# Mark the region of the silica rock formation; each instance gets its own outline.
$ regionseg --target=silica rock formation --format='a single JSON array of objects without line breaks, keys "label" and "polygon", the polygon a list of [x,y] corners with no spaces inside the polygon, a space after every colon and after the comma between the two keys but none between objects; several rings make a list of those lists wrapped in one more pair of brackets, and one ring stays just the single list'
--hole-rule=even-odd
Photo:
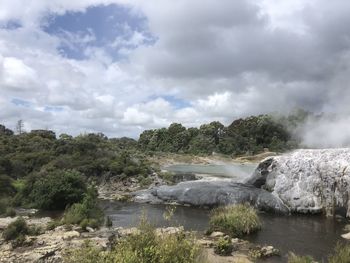
[{"label": "silica rock formation", "polygon": [[344,209],[348,217],[350,214],[350,149],[322,149],[317,150],[297,150],[287,154],[266,159],[259,164],[252,177],[246,183],[269,191],[275,196],[281,199],[286,206],[293,212],[310,213],[318,213],[323,212],[329,215],[334,215],[336,209]]},{"label": "silica rock formation", "polygon": [[289,213],[288,208],[276,197],[267,191],[255,187],[250,185],[245,185],[240,183],[236,183],[228,180],[206,181],[198,180],[200,181],[191,181],[183,182],[173,186],[160,186],[147,191],[142,191],[136,193],[135,200],[146,202],[160,203],[158,202],[175,202],[180,204],[184,204],[196,206],[210,206],[208,207],[223,205],[248,203],[260,210],[285,214]]}]

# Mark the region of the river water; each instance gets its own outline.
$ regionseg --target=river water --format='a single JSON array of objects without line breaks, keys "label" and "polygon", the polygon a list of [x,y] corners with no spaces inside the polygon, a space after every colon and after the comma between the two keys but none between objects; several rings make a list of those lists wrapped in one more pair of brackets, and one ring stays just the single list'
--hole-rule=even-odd
[{"label": "river water", "polygon": [[[263,262],[287,262],[286,254],[290,251],[303,255],[310,255],[321,262],[326,260],[328,256],[332,251],[337,242],[342,242],[340,235],[344,233],[343,228],[347,224],[347,220],[338,218],[326,218],[322,216],[280,216],[262,213],[260,216],[263,223],[262,230],[255,234],[246,237],[248,240],[260,245],[272,245],[281,250],[282,257],[271,258]],[[114,226],[119,226],[126,227],[137,226],[141,216],[144,212],[151,223],[158,227],[183,225],[186,230],[192,230],[203,232],[208,228],[209,217],[210,211],[206,209],[193,207],[177,206],[171,221],[164,220],[163,215],[167,209],[167,205],[156,205],[146,204],[103,201],[102,204],[107,215],[111,216]],[[168,167],[167,170],[175,172],[188,172],[206,175],[211,178],[220,177],[218,178],[227,177],[241,181],[254,170],[255,165],[250,165],[235,164],[231,165],[177,165],[172,167]]]}]

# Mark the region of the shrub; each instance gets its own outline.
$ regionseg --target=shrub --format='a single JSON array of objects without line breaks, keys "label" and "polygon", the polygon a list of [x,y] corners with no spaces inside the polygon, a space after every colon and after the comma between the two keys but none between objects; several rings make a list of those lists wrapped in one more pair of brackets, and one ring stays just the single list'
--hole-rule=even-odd
[{"label": "shrub", "polygon": [[347,245],[343,245],[339,243],[335,247],[333,255],[332,254],[329,258],[329,263],[339,263],[350,262],[350,245],[346,244]]},{"label": "shrub", "polygon": [[3,233],[3,237],[6,241],[13,240],[14,240],[19,237],[19,236],[28,234],[29,230],[29,229],[26,222],[22,217],[18,217],[14,222],[10,223],[4,231]]},{"label": "shrub", "polygon": [[108,215],[106,218],[105,226],[109,228],[113,226],[113,223],[110,217]]},{"label": "shrub", "polygon": [[71,171],[62,171],[58,170],[49,173],[48,175],[39,177],[34,179],[34,183],[31,185],[26,186],[32,189],[24,189],[29,192],[28,199],[33,203],[36,208],[48,210],[55,210],[64,209],[67,205],[79,202],[82,200],[86,191],[86,185],[82,176],[79,172],[73,170]]},{"label": "shrub", "polygon": [[73,250],[68,250],[64,256],[64,262],[75,263],[105,263],[107,262],[103,259],[103,253],[101,249],[95,246],[88,241],[85,241],[81,248]]},{"label": "shrub", "polygon": [[152,178],[148,177],[146,177],[140,176],[139,181],[141,187],[147,187],[151,185],[153,181]]},{"label": "shrub", "polygon": [[300,256],[293,254],[295,253],[290,253],[288,257],[288,263],[313,263],[314,261],[312,257],[308,256]]},{"label": "shrub", "polygon": [[224,238],[222,237],[215,243],[214,248],[214,252],[219,255],[226,256],[231,255],[231,254],[233,250],[233,245],[230,238]]},{"label": "shrub", "polygon": [[14,208],[10,207],[9,206],[6,210],[5,215],[7,217],[14,217],[16,216],[16,212]]},{"label": "shrub", "polygon": [[58,226],[60,225],[60,222],[56,220],[53,220],[49,222],[48,223],[46,227],[47,230],[53,230]]},{"label": "shrub", "polygon": [[98,207],[97,198],[97,193],[96,188],[90,187],[87,192],[82,202],[73,204],[72,206],[67,209],[64,215],[63,220],[64,224],[78,224],[85,229],[89,226],[93,228],[96,228],[104,223],[104,216],[102,210]]},{"label": "shrub", "polygon": [[7,198],[1,198],[0,201],[0,215],[5,214],[8,208],[9,203],[9,199]]},{"label": "shrub", "polygon": [[43,228],[40,226],[32,226],[30,227],[29,227],[28,231],[28,235],[35,236],[43,234],[44,232]]},{"label": "shrub", "polygon": [[220,231],[225,233],[233,237],[240,237],[246,234],[253,233],[261,228],[261,223],[259,218],[254,208],[253,208],[248,205],[235,205],[233,206],[221,207],[213,210],[209,223],[210,227],[209,232]]},{"label": "shrub", "polygon": [[188,263],[203,262],[200,247],[192,236],[187,236],[182,233],[171,235],[165,235],[161,236],[157,235],[155,230],[146,220],[142,220],[138,232],[134,234],[121,239],[119,241],[111,251],[103,251],[91,245],[91,243],[85,243],[81,249],[68,251],[65,257],[65,261],[75,263],[81,262],[112,263],[116,262],[121,263]]}]

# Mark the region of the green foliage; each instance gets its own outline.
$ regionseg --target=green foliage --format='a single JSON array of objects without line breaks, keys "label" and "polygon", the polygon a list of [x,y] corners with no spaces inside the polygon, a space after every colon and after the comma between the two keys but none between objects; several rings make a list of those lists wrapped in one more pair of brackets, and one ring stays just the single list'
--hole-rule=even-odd
[{"label": "green foliage", "polygon": [[81,203],[76,203],[74,204],[66,210],[62,221],[66,224],[78,224],[84,229],[89,226],[93,228],[96,228],[102,225],[104,221],[104,216],[102,210],[98,207],[97,198],[97,193],[96,188],[90,187]]},{"label": "green foliage", "polygon": [[19,237],[19,236],[28,234],[29,230],[29,229],[26,222],[22,217],[18,217],[18,218],[7,226],[2,235],[4,239],[4,240],[8,241],[10,240],[14,240]]},{"label": "green foliage", "polygon": [[350,245],[348,244],[342,244],[338,243],[335,248],[334,251],[334,253],[329,257],[328,262],[331,263],[339,263],[350,262]]},{"label": "green foliage", "polygon": [[214,247],[214,252],[219,255],[226,256],[231,255],[231,254],[233,250],[233,245],[230,238],[226,238],[222,237],[217,241],[215,242]]},{"label": "green foliage", "polygon": [[14,208],[10,207],[9,206],[6,210],[5,214],[3,214],[7,217],[14,217],[16,216],[16,212]]},{"label": "green foliage", "polygon": [[293,254],[295,253],[290,253],[288,257],[288,263],[311,263],[315,262],[312,257],[308,256],[300,256]]},{"label": "green foliage", "polygon": [[261,223],[259,218],[256,212],[253,208],[248,205],[236,205],[232,206],[220,207],[213,210],[210,219],[209,223],[210,227],[209,232],[220,231],[233,237],[240,237],[246,234],[253,233],[261,228]]},{"label": "green foliage", "polygon": [[141,134],[138,142],[140,149],[151,151],[199,154],[210,154],[214,152],[233,155],[254,154],[262,151],[267,148],[273,151],[284,151],[295,147],[299,144],[296,139],[292,137],[290,131],[296,129],[297,125],[303,122],[306,117],[298,117],[303,113],[297,112],[293,116],[275,118],[269,115],[263,115],[248,117],[249,118],[235,120],[232,124],[226,127],[219,122],[213,122],[201,125],[200,128],[191,128],[187,129],[180,124],[174,123],[167,128],[163,128],[155,130],[146,130]]},{"label": "green foliage", "polygon": [[11,196],[15,193],[15,189],[12,183],[13,179],[8,176],[3,174],[0,174],[0,197],[7,196]]},{"label": "green foliage", "polygon": [[[72,250],[68,250],[64,256],[64,262],[71,263],[107,263],[107,262],[104,258],[104,253],[101,248],[95,246],[88,240],[84,242],[84,244],[78,249]],[[112,262],[110,261],[110,263],[114,263]]]},{"label": "green foliage", "polygon": [[86,191],[86,184],[82,175],[78,172],[73,170],[67,171],[53,170],[55,171],[43,172],[42,174],[29,178],[22,192],[18,193],[21,195],[21,199],[26,201],[36,208],[48,210],[57,210],[64,209],[68,205],[81,201]]},{"label": "green foliage", "polygon": [[46,230],[54,230],[55,228],[61,224],[60,222],[56,220],[51,220],[53,221],[48,222],[46,228]]},{"label": "green foliage", "polygon": [[76,250],[68,251],[65,257],[65,262],[79,263],[77,262],[116,263],[114,262],[123,263],[188,263],[203,262],[203,258],[201,258],[201,250],[193,236],[187,236],[183,233],[168,235],[164,235],[160,236],[156,234],[155,230],[146,220],[142,220],[137,233],[120,239],[114,248],[110,251],[104,251],[86,242],[83,247]]},{"label": "green foliage", "polygon": [[9,198],[0,198],[0,215],[1,215],[5,214],[7,210],[9,207],[9,202],[10,202]]},{"label": "green foliage", "polygon": [[113,226],[113,223],[110,217],[108,215],[106,218],[105,226],[109,228]]}]

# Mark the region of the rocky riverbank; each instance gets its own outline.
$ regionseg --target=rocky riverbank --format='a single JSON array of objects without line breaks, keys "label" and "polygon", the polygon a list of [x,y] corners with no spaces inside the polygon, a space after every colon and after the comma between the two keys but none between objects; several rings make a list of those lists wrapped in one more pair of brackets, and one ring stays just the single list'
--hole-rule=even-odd
[{"label": "rocky riverbank", "polygon": [[[43,232],[36,236],[27,236],[23,246],[14,248],[10,242],[5,242],[3,238],[0,238],[0,262],[7,263],[14,262],[18,263],[33,262],[62,263],[65,253],[70,250],[81,247],[87,240],[92,244],[105,250],[109,250],[119,238],[137,233],[138,228],[110,228],[92,229],[88,228],[89,231],[84,232],[81,227],[75,226],[59,226],[52,230],[45,230],[47,224],[51,218],[26,218],[28,224],[43,228]],[[204,254],[209,260],[209,262],[225,263],[232,262],[244,262],[249,263],[257,255],[261,257],[267,257],[275,255],[277,250],[270,246],[261,247],[240,239],[232,239],[232,244],[234,247],[234,252],[230,255],[223,257],[215,254],[213,248],[217,239],[225,237],[225,233],[215,232],[208,236],[201,236],[197,234],[198,237],[197,242],[202,246]],[[166,228],[156,228],[157,235],[162,235],[175,234],[181,232],[185,233],[182,227],[170,227]],[[9,224],[15,220],[15,218],[0,218],[0,233]]]}]

